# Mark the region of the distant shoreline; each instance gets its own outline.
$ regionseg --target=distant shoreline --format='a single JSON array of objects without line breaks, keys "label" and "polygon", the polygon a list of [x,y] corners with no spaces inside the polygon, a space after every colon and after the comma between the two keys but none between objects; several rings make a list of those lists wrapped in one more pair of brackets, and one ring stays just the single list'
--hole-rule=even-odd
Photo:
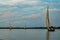
[{"label": "distant shoreline", "polygon": [[[47,27],[25,27],[27,28],[21,27],[10,27],[12,28],[6,27],[0,27],[0,29],[47,29]],[[56,29],[60,29],[60,27],[53,27]]]}]

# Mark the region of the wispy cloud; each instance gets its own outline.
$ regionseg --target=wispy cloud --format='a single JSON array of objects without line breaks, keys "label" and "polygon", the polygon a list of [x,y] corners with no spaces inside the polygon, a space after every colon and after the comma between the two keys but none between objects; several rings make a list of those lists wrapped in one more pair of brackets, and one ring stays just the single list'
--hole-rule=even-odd
[{"label": "wispy cloud", "polygon": [[37,13],[35,14],[28,15],[21,17],[24,18],[37,18],[43,14],[41,13]]},{"label": "wispy cloud", "polygon": [[19,20],[15,20],[11,23],[15,24],[19,24],[21,22]]},{"label": "wispy cloud", "polygon": [[13,5],[19,2],[23,1],[25,0],[7,0],[9,1],[5,0],[7,1],[3,0],[5,1],[0,1],[0,4],[7,5]]},{"label": "wispy cloud", "polygon": [[52,6],[56,5],[60,5],[60,2],[40,2],[41,4],[46,6],[47,5]]},{"label": "wispy cloud", "polygon": [[4,18],[8,18],[12,15],[8,12],[4,12],[6,13],[2,13],[4,14],[0,16],[3,18],[4,20]]},{"label": "wispy cloud", "polygon": [[59,11],[60,11],[60,9],[56,8],[51,8],[53,9],[49,9],[49,11],[56,11],[54,12]]},{"label": "wispy cloud", "polygon": [[32,6],[34,7],[29,7],[21,9],[24,11],[31,11],[36,10],[40,10],[44,8],[44,6]]},{"label": "wispy cloud", "polygon": [[18,3],[25,4],[36,4],[38,2],[35,0],[11,0],[7,1],[0,1],[0,4],[7,5],[14,5]]}]

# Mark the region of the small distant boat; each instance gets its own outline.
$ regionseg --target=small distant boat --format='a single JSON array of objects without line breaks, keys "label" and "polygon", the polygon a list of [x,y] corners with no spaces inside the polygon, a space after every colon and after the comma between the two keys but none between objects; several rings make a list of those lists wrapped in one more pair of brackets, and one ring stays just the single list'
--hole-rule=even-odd
[{"label": "small distant boat", "polygon": [[46,12],[46,26],[49,32],[50,31],[55,31],[55,28],[53,27],[54,26],[50,27],[49,16],[49,12],[47,7]]},{"label": "small distant boat", "polygon": [[10,23],[9,25],[9,29],[12,30],[12,27]]},{"label": "small distant boat", "polygon": [[24,29],[26,30],[26,25],[25,23]]}]

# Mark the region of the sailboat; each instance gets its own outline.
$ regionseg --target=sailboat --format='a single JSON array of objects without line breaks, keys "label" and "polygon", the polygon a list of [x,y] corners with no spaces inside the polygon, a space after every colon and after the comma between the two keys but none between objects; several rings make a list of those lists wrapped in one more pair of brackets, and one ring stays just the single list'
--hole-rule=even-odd
[{"label": "sailboat", "polygon": [[12,30],[12,27],[10,23],[9,25],[9,29]]},{"label": "sailboat", "polygon": [[26,30],[26,25],[25,23],[24,29]]},{"label": "sailboat", "polygon": [[55,31],[55,28],[52,26],[50,26],[49,18],[49,14],[48,7],[46,9],[46,26],[49,32],[50,31]]}]

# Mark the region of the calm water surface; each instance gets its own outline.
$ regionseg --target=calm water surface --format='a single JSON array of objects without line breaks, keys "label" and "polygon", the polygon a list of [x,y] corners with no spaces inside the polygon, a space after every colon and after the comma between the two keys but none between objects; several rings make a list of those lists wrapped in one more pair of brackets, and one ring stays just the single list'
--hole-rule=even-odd
[{"label": "calm water surface", "polygon": [[60,28],[59,30],[57,29],[56,28],[55,32],[49,32],[45,29],[26,29],[28,30],[20,29],[12,29],[11,31],[8,29],[0,29],[0,40],[60,40]]}]

